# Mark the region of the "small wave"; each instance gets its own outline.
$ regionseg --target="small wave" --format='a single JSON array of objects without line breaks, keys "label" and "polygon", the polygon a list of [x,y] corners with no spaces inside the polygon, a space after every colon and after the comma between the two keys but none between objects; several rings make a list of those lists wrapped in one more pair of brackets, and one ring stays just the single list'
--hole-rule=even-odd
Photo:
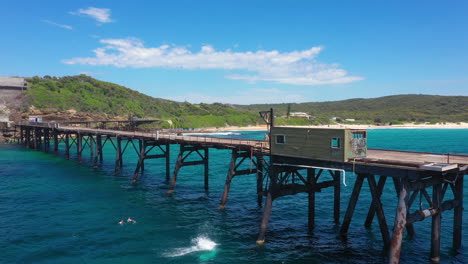
[{"label": "small wave", "polygon": [[192,245],[189,247],[181,248],[177,248],[172,251],[165,254],[164,255],[164,256],[169,257],[176,257],[186,255],[194,252],[203,251],[210,251],[214,249],[217,245],[215,242],[204,236],[199,236],[191,241]]}]

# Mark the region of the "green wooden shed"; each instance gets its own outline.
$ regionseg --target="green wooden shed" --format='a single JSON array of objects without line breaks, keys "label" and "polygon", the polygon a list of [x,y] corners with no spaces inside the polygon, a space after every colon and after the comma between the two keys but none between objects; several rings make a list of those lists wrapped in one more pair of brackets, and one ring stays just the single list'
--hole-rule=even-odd
[{"label": "green wooden shed", "polygon": [[271,154],[275,155],[302,158],[343,162],[352,159],[366,157],[367,147],[367,131],[362,129],[334,128],[321,128],[299,127],[271,127]]}]

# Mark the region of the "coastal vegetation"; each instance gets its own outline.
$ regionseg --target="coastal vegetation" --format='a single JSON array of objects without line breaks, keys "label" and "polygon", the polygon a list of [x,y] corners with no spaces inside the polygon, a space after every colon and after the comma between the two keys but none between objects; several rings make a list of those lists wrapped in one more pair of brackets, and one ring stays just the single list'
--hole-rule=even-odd
[{"label": "coastal vegetation", "polygon": [[170,120],[170,122],[164,122],[159,125],[166,127],[189,128],[232,125],[241,126],[256,124],[258,118],[258,114],[248,110],[235,109],[227,105],[218,103],[210,104],[193,104],[186,102],[177,102],[158,98],[154,98],[122,86],[113,83],[101,81],[85,75],[77,75],[79,76],[53,77],[48,76],[28,78],[29,88],[24,99],[23,107],[27,109],[32,106],[46,112],[61,112],[71,109],[77,112],[86,113],[93,113],[93,115],[100,115],[104,118],[129,117]]},{"label": "coastal vegetation", "polygon": [[325,102],[313,102],[293,104],[277,104],[235,105],[237,109],[257,111],[273,108],[278,116],[286,116],[288,112],[305,112],[313,116],[317,119],[329,119],[336,117],[337,121],[347,122],[344,119],[353,119],[360,123],[388,123],[399,124],[409,122],[429,123],[448,122],[468,122],[468,96],[447,96],[429,95],[409,94],[407,95],[398,95],[367,99],[359,98],[339,101]]},{"label": "coastal vegetation", "polygon": [[[101,81],[85,75],[56,77],[49,76],[28,78],[28,90],[18,108],[27,113],[32,107],[46,113],[60,112],[65,113],[71,109],[79,113],[91,113],[102,118],[126,118],[130,117],[159,119],[164,120],[158,125],[163,127],[186,128],[241,126],[264,124],[257,112],[274,108],[276,117],[276,125],[305,125],[343,123],[359,124],[370,124],[381,123],[400,124],[410,122],[416,123],[468,122],[468,96],[452,96],[418,95],[414,94],[389,96],[369,99],[361,98],[330,102],[319,102],[279,104],[231,105],[218,103],[208,104],[193,104],[186,102],[178,102],[152,97],[113,83]],[[304,112],[310,115],[310,119],[289,118],[292,112]]]}]

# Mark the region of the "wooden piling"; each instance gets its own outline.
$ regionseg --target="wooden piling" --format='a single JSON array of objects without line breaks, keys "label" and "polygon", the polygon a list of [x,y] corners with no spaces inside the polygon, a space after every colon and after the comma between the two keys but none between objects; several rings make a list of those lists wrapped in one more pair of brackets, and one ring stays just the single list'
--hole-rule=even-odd
[{"label": "wooden piling", "polygon": [[230,164],[229,167],[225,183],[221,201],[220,205],[220,209],[224,209],[226,205],[227,200],[231,182],[235,174],[235,169],[237,157],[237,152],[234,148],[232,151]]},{"label": "wooden piling", "polygon": [[270,191],[267,193],[267,197],[265,202],[263,214],[261,222],[260,227],[259,235],[256,241],[257,245],[263,245],[265,242],[266,233],[268,228],[268,224],[272,209],[273,199],[271,192]]},{"label": "wooden piling", "polygon": [[347,234],[353,214],[357,203],[364,179],[365,179],[366,175],[357,173],[357,176],[351,196],[349,202],[347,210],[344,217],[342,227],[341,225],[340,233],[343,235]]},{"label": "wooden piling", "polygon": [[404,231],[406,223],[406,218],[408,209],[407,207],[408,191],[406,182],[403,182],[400,187],[399,198],[398,206],[394,224],[392,241],[390,246],[389,257],[389,264],[398,264],[400,260],[401,248]]},{"label": "wooden piling", "polygon": [[146,143],[144,140],[140,139],[139,142],[139,150],[140,150],[139,154],[139,158],[136,169],[135,168],[134,175],[132,181],[132,182],[134,185],[137,181],[139,174],[140,171],[143,172],[144,166],[144,162],[146,154]]},{"label": "wooden piling", "polygon": [[166,145],[165,153],[165,157],[166,173],[166,180],[169,181],[170,179],[170,145],[168,142]]},{"label": "wooden piling", "polygon": [[27,127],[29,128],[26,128],[26,144],[27,148],[31,148],[31,128]]},{"label": "wooden piling", "polygon": [[103,148],[102,139],[102,135],[98,134],[96,137],[97,142],[96,146],[97,150],[97,156],[99,156],[99,162],[103,163]]},{"label": "wooden piling", "polygon": [[182,161],[183,151],[183,147],[181,144],[179,154],[177,160],[172,178],[171,180],[170,187],[167,193],[171,195],[174,191],[175,186],[177,178],[178,173],[182,165],[183,159]]},{"label": "wooden piling", "polygon": [[463,236],[462,235],[463,213],[463,187],[464,181],[463,183],[464,174],[458,174],[454,183],[454,199],[458,201],[458,205],[454,209],[453,235],[453,247],[456,252],[461,249],[462,245],[462,240]]},{"label": "wooden piling", "polygon": [[23,126],[20,126],[20,133],[19,144],[24,144],[24,131]]},{"label": "wooden piling", "polygon": [[122,152],[121,141],[121,137],[117,136],[116,139],[116,153],[115,168],[114,170],[115,174],[119,173],[121,165],[122,165]]},{"label": "wooden piling", "polygon": [[58,153],[59,145],[58,133],[60,133],[56,130],[53,130],[53,134],[54,146],[54,154],[56,155]]},{"label": "wooden piling", "polygon": [[315,223],[315,188],[314,188],[316,184],[315,169],[310,169],[310,167],[307,171],[308,201],[308,229],[309,233],[312,233],[314,229]]},{"label": "wooden piling", "polygon": [[37,150],[38,148],[38,128],[34,128],[34,150]]},{"label": "wooden piling", "polygon": [[334,222],[337,224],[341,223],[340,222],[340,202],[341,190],[340,175],[340,171],[334,171],[333,176],[332,175],[334,182]]},{"label": "wooden piling", "polygon": [[95,150],[95,139],[93,135],[91,133],[89,136],[88,134],[88,138],[90,153],[90,157],[93,158],[95,153],[94,154]]},{"label": "wooden piling", "polygon": [[69,135],[67,132],[65,135],[65,142],[66,149],[65,151],[67,161],[70,157],[70,146]]},{"label": "wooden piling", "polygon": [[48,152],[49,150],[50,138],[49,134],[49,130],[48,128],[44,128],[43,131],[43,150],[44,152]]},{"label": "wooden piling", "polygon": [[208,190],[209,186],[209,150],[208,148],[204,148],[204,159],[203,157],[204,165],[204,189],[207,190]]},{"label": "wooden piling", "polygon": [[262,155],[260,154],[256,156],[257,166],[257,202],[258,206],[261,206],[262,205],[263,195],[263,181],[264,177],[263,170],[264,169],[263,166],[264,160]]},{"label": "wooden piling", "polygon": [[77,148],[78,162],[81,163],[82,161],[82,141],[83,137],[81,133],[77,133],[76,138],[77,136],[76,140]]},{"label": "wooden piling", "polygon": [[[432,216],[431,242],[431,259],[432,263],[440,263],[440,247],[441,215],[440,211]],[[441,190],[442,184],[438,183],[433,185],[433,189],[432,206],[433,209],[439,211],[441,200]]]},{"label": "wooden piling", "polygon": [[382,237],[384,243],[384,247],[387,248],[390,244],[390,238],[385,216],[380,198],[385,181],[386,176],[381,176],[378,183],[381,183],[381,187],[379,188],[376,183],[374,175],[367,174],[367,177],[370,189],[371,194],[373,199],[372,206],[377,214],[377,216]]}]

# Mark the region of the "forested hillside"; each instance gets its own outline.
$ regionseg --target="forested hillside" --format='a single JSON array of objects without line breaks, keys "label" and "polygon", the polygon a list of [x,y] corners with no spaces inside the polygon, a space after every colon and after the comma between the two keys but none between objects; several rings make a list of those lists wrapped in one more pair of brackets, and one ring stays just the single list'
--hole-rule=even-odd
[{"label": "forested hillside", "polygon": [[316,102],[295,104],[251,105],[236,105],[235,108],[256,111],[272,108],[276,111],[276,115],[287,115],[288,109],[292,112],[305,112],[318,118],[328,119],[332,117],[338,117],[342,119],[350,119],[389,122],[393,121],[410,122],[455,122],[468,122],[468,96],[444,96],[408,94],[410,95],[399,95],[368,99],[361,98],[330,102]]},{"label": "forested hillside", "polygon": [[227,105],[217,103],[213,104],[193,104],[186,102],[182,103],[151,97],[122,86],[112,83],[97,80],[84,74],[79,76],[53,77],[45,76],[44,78],[36,77],[27,79],[29,87],[24,100],[26,108],[31,106],[49,112],[73,109],[78,112],[102,115],[110,118],[118,116],[124,117],[131,116],[142,118],[155,118],[171,120],[175,127],[203,127],[232,125],[243,126],[256,123],[259,115],[250,111],[234,109]]},{"label": "forested hillside", "polygon": [[[44,112],[63,112],[72,109],[82,113],[91,113],[106,118],[125,117],[132,116],[142,118],[153,118],[171,120],[173,127],[195,128],[232,125],[241,126],[263,124],[259,117],[258,112],[274,108],[278,125],[304,125],[329,123],[331,117],[338,117],[338,121],[346,119],[354,119],[360,123],[389,122],[395,123],[410,122],[468,122],[468,96],[404,95],[399,95],[368,99],[352,99],[340,101],[328,102],[293,103],[289,104],[228,105],[219,103],[209,104],[193,104],[186,102],[176,102],[158,98],[154,98],[119,85],[94,79],[85,75],[77,76],[55,77],[48,76],[28,78],[29,88],[23,100],[23,108],[26,112],[32,106]],[[315,117],[313,120],[279,118],[289,112],[305,112]],[[169,126],[168,122],[162,126]]]}]

